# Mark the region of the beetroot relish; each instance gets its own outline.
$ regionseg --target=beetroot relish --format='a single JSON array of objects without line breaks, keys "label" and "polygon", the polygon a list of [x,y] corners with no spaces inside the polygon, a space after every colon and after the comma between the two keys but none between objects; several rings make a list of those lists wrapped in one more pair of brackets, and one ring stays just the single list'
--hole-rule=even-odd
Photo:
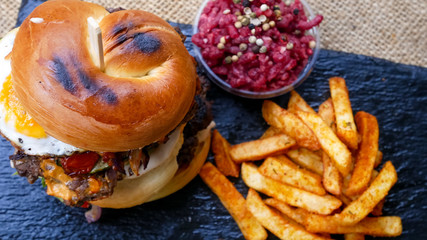
[{"label": "beetroot relish", "polygon": [[[288,6],[282,0],[257,0],[249,1],[218,0],[209,1],[203,10],[198,23],[199,32],[192,37],[193,43],[199,47],[203,58],[214,73],[218,75],[234,88],[258,92],[269,91],[281,88],[294,82],[307,63],[309,58],[313,53],[310,43],[315,41],[314,37],[310,35],[305,35],[305,31],[319,25],[323,18],[320,14],[310,21],[306,17],[303,6],[300,1],[296,0]],[[261,15],[265,16],[266,20],[260,24],[256,24]],[[250,42],[251,35],[263,41],[257,42]],[[245,19],[250,19],[252,24],[240,25]],[[251,9],[252,14],[248,14],[247,7]],[[243,17],[238,18],[239,11]],[[246,49],[242,48],[242,44],[246,45]]]}]

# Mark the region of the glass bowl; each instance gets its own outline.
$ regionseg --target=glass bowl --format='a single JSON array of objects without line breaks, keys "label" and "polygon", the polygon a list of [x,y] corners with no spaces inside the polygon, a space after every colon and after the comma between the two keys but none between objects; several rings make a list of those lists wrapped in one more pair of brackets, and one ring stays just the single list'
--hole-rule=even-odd
[{"label": "glass bowl", "polygon": [[[282,95],[287,93],[293,90],[301,84],[307,79],[311,72],[318,57],[319,52],[320,48],[320,34],[317,27],[313,27],[313,28],[305,32],[315,37],[316,44],[313,53],[309,58],[307,63],[295,81],[289,85],[275,90],[261,92],[257,92],[233,88],[225,81],[213,72],[204,60],[201,54],[200,48],[193,43],[196,59],[205,71],[211,81],[224,90],[230,93],[241,97],[255,99],[265,99],[274,97]],[[210,0],[205,0],[200,7],[193,25],[193,35],[198,32],[198,26],[199,20],[203,10],[206,5]],[[309,21],[315,17],[313,12],[309,6],[304,0],[300,0],[304,7],[304,10]]]}]

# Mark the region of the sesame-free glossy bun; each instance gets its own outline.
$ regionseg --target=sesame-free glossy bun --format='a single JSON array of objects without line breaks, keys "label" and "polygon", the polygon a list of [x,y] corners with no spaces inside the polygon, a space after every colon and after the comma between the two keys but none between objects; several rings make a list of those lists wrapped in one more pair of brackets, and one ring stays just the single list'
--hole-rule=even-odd
[{"label": "sesame-free glossy bun", "polygon": [[[178,33],[166,22],[153,14],[138,10],[124,10],[109,14],[104,8],[98,5],[74,0],[55,0],[45,2],[35,9],[23,23],[16,37],[12,53],[12,70],[13,86],[20,101],[26,110],[45,130],[48,134],[64,142],[86,150],[118,152],[142,147],[160,139],[173,130],[183,119],[192,104],[196,89],[196,73],[194,61],[184,46]],[[95,65],[89,40],[87,17],[92,17],[99,22],[102,31],[104,51],[105,67],[104,73]]]}]

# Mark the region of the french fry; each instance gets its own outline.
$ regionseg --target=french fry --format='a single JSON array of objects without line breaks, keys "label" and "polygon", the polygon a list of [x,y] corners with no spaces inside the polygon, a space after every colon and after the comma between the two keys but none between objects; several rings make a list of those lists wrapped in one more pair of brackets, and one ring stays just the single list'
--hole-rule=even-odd
[{"label": "french fry", "polygon": [[[343,181],[343,194],[347,196],[348,198],[352,200],[352,201],[357,199],[360,195],[352,195],[354,196],[347,195],[347,191],[348,185],[350,181],[351,177],[351,175],[349,175],[344,178]],[[378,176],[379,172],[374,169],[371,174],[371,178],[369,182],[369,186],[374,180],[374,179]]]},{"label": "french fry", "polygon": [[257,192],[253,189],[249,189],[246,201],[246,206],[250,211],[258,220],[261,224],[275,235],[281,239],[297,240],[302,239],[326,239],[306,231],[301,226],[295,225],[288,221],[275,211],[266,206]]},{"label": "french fry", "polygon": [[229,153],[230,145],[228,141],[222,137],[222,135],[215,129],[212,134],[212,141],[211,148],[214,155],[215,162],[218,169],[221,172],[226,176],[239,177],[240,170],[240,166],[232,160],[230,155]]},{"label": "french fry", "polygon": [[290,150],[285,154],[293,161],[306,169],[307,169],[320,175],[324,174],[323,173],[323,164],[322,159],[320,156],[313,152],[305,148],[297,148],[299,149]]},{"label": "french fry", "polygon": [[338,196],[335,196],[342,201],[344,206],[346,206],[350,205],[353,200],[343,194],[342,194]]},{"label": "french fry", "polygon": [[378,175],[380,173],[378,171],[374,169],[373,171],[372,169],[371,178],[369,184],[370,185]]},{"label": "french fry", "polygon": [[238,144],[232,146],[230,150],[230,154],[232,158],[235,162],[239,163],[247,161],[254,161],[263,159],[269,156],[282,154],[286,152],[290,148],[296,144],[296,141],[284,133],[270,137],[251,141]]},{"label": "french fry", "polygon": [[307,191],[320,195],[326,194],[325,190],[322,185],[321,178],[320,176],[307,170],[301,168],[283,155],[279,155],[281,156],[268,157],[259,168],[260,173],[275,180]]},{"label": "french fry", "polygon": [[336,132],[335,117],[335,112],[333,106],[332,99],[330,98],[325,101],[319,106],[318,114],[333,131]]},{"label": "french fry", "polygon": [[261,139],[262,139],[274,136],[280,134],[282,134],[282,131],[280,129],[270,126],[263,134],[260,138]]},{"label": "french fry", "polygon": [[328,217],[311,214],[307,219],[305,226],[307,231],[316,233],[317,232],[327,232],[331,234],[336,234],[357,233],[366,235],[370,235],[380,237],[392,237],[401,235],[402,231],[402,227],[401,218],[396,216],[380,217],[368,217],[364,219],[356,224],[352,226],[344,226],[340,225],[335,222],[324,220]]},{"label": "french fry", "polygon": [[[337,196],[341,195],[342,183],[342,178],[338,170],[332,162],[327,154],[323,152],[322,157],[324,167],[323,176],[323,184],[326,190],[331,193]],[[332,100],[330,98],[322,103],[319,107],[318,114],[329,127],[336,133],[335,116]]]},{"label": "french fry", "polygon": [[[382,212],[384,204],[386,199],[384,198],[375,206],[371,213],[374,216],[382,216],[383,213]],[[375,170],[373,170],[371,176],[372,174],[370,184],[372,183],[375,178],[376,178],[379,173]]]},{"label": "french fry", "polygon": [[304,111],[314,113],[316,113],[307,103],[296,91],[291,91],[290,96],[288,103],[288,111],[292,113],[294,113],[297,111]]},{"label": "french fry", "polygon": [[206,162],[200,171],[199,175],[202,179],[211,189],[219,198],[225,208],[229,211],[231,215],[235,220],[237,224],[242,232],[243,236],[247,239],[267,239],[267,232],[257,220],[246,207],[246,202],[244,198],[237,190],[231,182],[209,162]]},{"label": "french fry", "polygon": [[378,123],[375,117],[365,112],[358,112],[355,117],[356,122],[361,138],[360,146],[357,152],[356,158],[355,165],[347,190],[346,194],[351,196],[359,194],[365,190],[368,186],[369,182],[371,178],[371,174],[374,167],[378,152],[378,148],[379,130]]},{"label": "french fry", "polygon": [[323,185],[324,187],[328,192],[338,196],[339,195],[341,195],[342,183],[342,178],[338,170],[332,162],[329,157],[324,151],[323,154],[322,158],[324,167],[323,176]]},{"label": "french fry", "polygon": [[261,174],[253,163],[245,163],[242,164],[242,178],[246,185],[269,196],[276,198],[287,203],[292,206],[300,207],[309,211],[320,214],[325,215],[332,213],[336,209],[340,207],[342,203],[339,199],[329,195],[320,196],[294,187],[284,184],[270,178],[266,177]]},{"label": "french fry", "polygon": [[305,222],[308,217],[311,213],[304,209],[300,208],[295,208],[290,206],[284,202],[276,199],[274,198],[269,198],[264,201],[267,205],[268,205],[275,208],[285,215],[289,217],[289,218],[302,225],[304,225]]},{"label": "french fry", "polygon": [[297,114],[299,118],[303,120],[306,125],[314,132],[322,148],[328,155],[343,176],[348,175],[351,169],[352,160],[350,151],[347,149],[346,145],[341,142],[335,134],[319,116],[315,114],[299,111]]},{"label": "french fry", "polygon": [[392,186],[396,183],[397,179],[397,175],[396,171],[394,167],[390,161],[385,163],[383,168],[378,175],[373,181],[371,185],[354,201],[344,208],[341,213],[330,216],[330,221],[334,221],[342,225],[353,225],[360,221],[368,215],[381,200],[385,198]]},{"label": "french fry", "polygon": [[280,129],[291,137],[295,139],[299,146],[307,148],[311,150],[317,150],[321,148],[318,141],[312,130],[305,125],[298,117],[282,108],[278,105],[271,101],[265,100],[262,107],[262,113],[265,120],[268,124],[275,127]]},{"label": "french fry", "polygon": [[380,151],[378,151],[377,154],[374,165],[374,168],[376,168],[381,164],[383,157],[383,153]]},{"label": "french fry", "polygon": [[344,235],[344,240],[365,240],[365,235],[358,233],[348,233]]},{"label": "french fry", "polygon": [[358,138],[356,126],[354,120],[350,101],[347,87],[344,78],[334,77],[329,79],[330,90],[334,108],[335,112],[336,125],[337,129],[337,135],[341,141],[343,141],[350,149],[356,150],[358,146]]},{"label": "french fry", "polygon": [[385,201],[385,198],[381,200],[374,208],[371,213],[374,216],[382,216],[383,213],[382,212]]}]

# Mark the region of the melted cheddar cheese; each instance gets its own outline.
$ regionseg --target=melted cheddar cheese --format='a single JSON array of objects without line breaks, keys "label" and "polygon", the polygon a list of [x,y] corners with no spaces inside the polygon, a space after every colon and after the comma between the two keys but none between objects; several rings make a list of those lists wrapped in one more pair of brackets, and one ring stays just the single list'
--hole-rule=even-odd
[{"label": "melted cheddar cheese", "polygon": [[72,178],[66,174],[63,169],[56,164],[54,160],[50,159],[46,159],[42,161],[41,166],[47,187],[47,194],[53,196],[58,197],[66,201],[73,202],[73,199],[77,199],[77,193],[71,190],[67,187],[67,183],[71,182]]},{"label": "melted cheddar cheese", "polygon": [[[65,173],[63,168],[57,165],[53,159],[44,159],[41,164],[41,167],[47,188],[47,194],[53,196],[60,198],[72,205],[76,204],[80,201],[80,197],[76,191],[70,190],[68,186],[71,184],[74,179]],[[89,177],[87,180],[88,186],[83,193],[79,193],[84,195],[89,194],[94,194],[98,193],[101,189],[102,183],[93,177]]]}]

